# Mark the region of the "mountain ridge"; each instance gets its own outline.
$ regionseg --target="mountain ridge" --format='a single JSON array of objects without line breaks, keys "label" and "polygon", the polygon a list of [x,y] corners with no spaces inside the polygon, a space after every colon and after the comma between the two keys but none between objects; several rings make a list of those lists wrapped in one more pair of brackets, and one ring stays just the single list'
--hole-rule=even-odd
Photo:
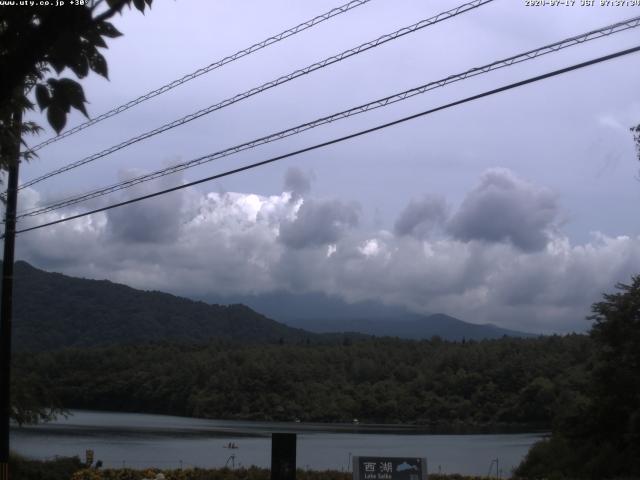
[{"label": "mountain ridge", "polygon": [[[283,293],[264,297],[259,312],[250,296],[227,298],[227,306],[155,291],[145,291],[109,281],[78,278],[39,269],[23,261],[18,261],[15,266],[14,311],[13,336],[16,350],[53,350],[66,347],[85,347],[168,341],[204,343],[212,338],[252,343],[334,343],[373,335],[417,339],[439,336],[446,340],[479,339],[529,335],[492,326],[471,324],[444,314],[425,316],[411,313],[401,307],[385,306],[372,301],[349,304],[339,298],[316,293],[297,296]],[[366,315],[366,319],[350,318],[354,314]],[[306,318],[299,318],[299,313],[306,313]]]},{"label": "mountain ridge", "polygon": [[417,340],[438,336],[451,341],[491,339],[504,336],[521,337],[535,337],[535,334],[503,328],[490,323],[478,324],[467,322],[443,313],[432,313],[418,314],[400,306],[388,305],[370,300],[350,303],[339,297],[318,292],[311,292],[296,294],[280,291],[263,294],[251,295],[210,296],[205,299],[218,303],[242,303],[282,323],[316,333],[341,332],[356,332],[367,335],[388,336]]},{"label": "mountain ridge", "polygon": [[140,290],[106,280],[89,280],[41,270],[23,261],[17,261],[15,267],[13,339],[17,350],[48,350],[66,347],[83,347],[173,340],[199,343],[214,338],[219,339],[266,342],[289,341],[304,341],[314,334],[290,327],[270,319],[244,305],[212,305],[162,292]]}]

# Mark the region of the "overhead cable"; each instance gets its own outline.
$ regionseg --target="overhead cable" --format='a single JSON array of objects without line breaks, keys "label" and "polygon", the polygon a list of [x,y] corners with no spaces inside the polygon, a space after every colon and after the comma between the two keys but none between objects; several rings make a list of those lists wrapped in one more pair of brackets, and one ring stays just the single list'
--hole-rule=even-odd
[{"label": "overhead cable", "polygon": [[47,140],[40,143],[33,147],[31,151],[36,151],[44,147],[76,133],[100,122],[123,112],[137,105],[171,90],[198,77],[269,46],[317,25],[336,16],[369,2],[370,0],[354,0],[286,30],[212,63],[208,65],[136,98],[124,104],[114,108],[102,114]]},{"label": "overhead cable", "polygon": [[477,8],[495,0],[474,0],[426,19],[350,49],[268,82],[193,113],[127,140],[116,145],[52,171],[20,185],[19,189],[25,188],[57,175],[99,159],[131,145],[179,126],[248,98],[272,88],[283,84],[302,76],[336,63],[409,34]]},{"label": "overhead cable", "polygon": [[287,158],[295,156],[358,137],[440,111],[529,84],[624,56],[640,51],[640,46],[630,48],[600,57],[513,83],[453,102],[367,129],[363,130],[285,154],[247,165],[156,192],[81,213],[30,227],[20,229],[15,233],[22,233],[63,223],[90,215],[149,199],[187,188],[269,164]]},{"label": "overhead cable", "polygon": [[309,130],[325,124],[392,104],[449,84],[532,59],[592,40],[640,26],[640,16],[629,19],[559,41],[539,48],[522,53],[456,74],[355,107],[327,116],[241,144],[156,171],[78,195],[66,198],[42,207],[36,207],[18,213],[18,219],[42,214],[96,198],[199,165],[229,156]]}]

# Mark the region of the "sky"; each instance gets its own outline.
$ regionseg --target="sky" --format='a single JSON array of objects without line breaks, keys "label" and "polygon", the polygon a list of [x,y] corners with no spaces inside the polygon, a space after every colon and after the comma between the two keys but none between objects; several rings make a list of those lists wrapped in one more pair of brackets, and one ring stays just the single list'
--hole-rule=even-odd
[{"label": "sky", "polygon": [[[639,164],[629,127],[640,123],[639,53],[446,110],[358,138],[165,196],[17,236],[17,256],[43,269],[198,298],[277,291],[324,292],[350,301],[375,300],[421,312],[442,312],[469,321],[540,333],[585,332],[591,304],[640,271]],[[20,192],[19,211],[168,166],[640,14],[640,7],[564,6],[528,6],[521,0],[498,0],[297,79]],[[125,36],[111,41],[105,55],[109,63],[110,81],[94,75],[83,80],[91,117],[339,5],[337,1],[259,1],[155,0],[146,15],[130,10],[113,22]],[[21,167],[22,182],[352,47],[459,5],[454,1],[374,0],[360,7],[199,78],[143,104],[41,150],[39,158]],[[385,108],[354,117],[65,210],[53,212],[22,224],[33,225],[180,184],[365,129],[516,81],[637,45],[640,29],[635,29],[441,88]],[[83,122],[80,114],[71,115],[69,127]],[[46,123],[37,112],[31,119]],[[52,135],[49,130],[32,144]]]}]

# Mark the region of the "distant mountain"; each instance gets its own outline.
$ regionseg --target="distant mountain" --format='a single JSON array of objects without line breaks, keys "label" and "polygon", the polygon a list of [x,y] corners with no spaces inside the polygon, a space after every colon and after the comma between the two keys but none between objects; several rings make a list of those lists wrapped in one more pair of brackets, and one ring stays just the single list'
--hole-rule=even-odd
[{"label": "distant mountain", "polygon": [[421,315],[409,315],[388,319],[369,320],[365,319],[332,320],[316,319],[306,319],[284,322],[293,327],[300,328],[316,333],[333,332],[357,332],[370,335],[397,337],[407,339],[429,339],[434,336],[438,336],[445,340],[460,341],[464,339],[469,340],[478,340],[500,338],[504,336],[517,337],[535,337],[533,334],[506,329],[490,324],[472,324],[444,314]]},{"label": "distant mountain", "polygon": [[298,295],[284,292],[253,296],[223,297],[212,299],[224,305],[206,303],[155,291],[144,291],[108,281],[77,278],[38,269],[20,260],[15,266],[13,339],[15,349],[31,351],[63,348],[164,341],[205,342],[213,338],[247,342],[298,342],[329,343],[343,342],[345,335],[354,340],[369,335],[417,339],[428,338],[437,335],[446,340],[498,338],[504,336],[529,336],[525,333],[502,329],[493,325],[475,325],[441,314],[417,316],[400,307],[386,306],[373,301],[350,304],[339,298],[317,293]]},{"label": "distant mountain", "polygon": [[209,296],[202,299],[208,302],[221,304],[238,303],[248,305],[253,309],[284,323],[315,319],[328,320],[339,320],[362,319],[375,320],[393,318],[409,315],[409,311],[405,308],[397,306],[390,306],[374,301],[365,301],[349,303],[339,297],[319,292],[302,293],[298,294],[282,291],[253,295]]},{"label": "distant mountain", "polygon": [[443,314],[415,314],[402,307],[385,305],[379,302],[369,301],[349,303],[338,297],[319,293],[292,294],[285,291],[265,294],[208,298],[209,300],[221,303],[242,303],[266,315],[290,326],[317,333],[338,332],[356,332],[367,335],[390,336],[408,339],[428,339],[436,335],[446,340],[459,341],[463,339],[474,340],[500,338],[504,336],[519,337],[533,337],[537,335],[502,328],[492,324],[474,324]]},{"label": "distant mountain", "polygon": [[274,321],[242,305],[212,305],[155,291],[142,291],[108,281],[88,280],[40,270],[20,260],[15,267],[13,342],[16,350],[48,350],[65,347],[83,347],[114,344],[126,344],[166,340],[201,342],[214,338],[253,342],[304,341],[318,336]]}]

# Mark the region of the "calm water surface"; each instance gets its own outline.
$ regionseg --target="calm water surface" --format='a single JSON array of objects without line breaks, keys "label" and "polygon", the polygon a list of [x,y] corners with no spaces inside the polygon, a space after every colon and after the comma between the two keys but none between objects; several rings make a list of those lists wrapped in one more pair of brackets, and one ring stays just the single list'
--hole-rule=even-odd
[{"label": "calm water surface", "polygon": [[[26,456],[43,459],[59,455],[77,455],[84,459],[85,449],[94,449],[96,459],[102,460],[105,467],[148,467],[177,468],[181,466],[216,467],[227,465],[268,467],[270,463],[270,432],[298,432],[297,459],[299,468],[349,470],[350,455],[389,456],[419,456],[427,458],[430,472],[487,475],[492,459],[498,459],[503,478],[508,476],[525,455],[531,445],[540,438],[540,434],[452,435],[424,434],[408,427],[335,425],[294,423],[223,421],[157,415],[78,411],[72,411],[70,417],[46,424],[12,429],[11,437],[12,449]],[[223,447],[233,441],[239,448],[232,450]]]}]

